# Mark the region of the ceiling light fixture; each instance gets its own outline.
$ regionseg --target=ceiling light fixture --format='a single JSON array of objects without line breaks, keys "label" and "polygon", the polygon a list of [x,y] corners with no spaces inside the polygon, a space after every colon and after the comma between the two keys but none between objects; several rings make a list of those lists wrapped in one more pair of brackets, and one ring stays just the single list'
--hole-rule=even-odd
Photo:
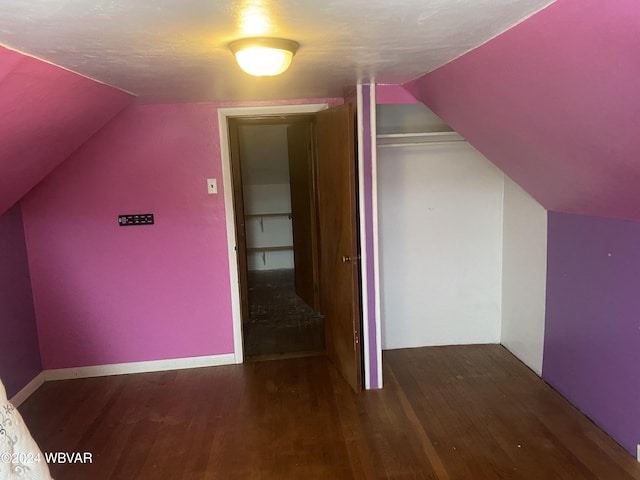
[{"label": "ceiling light fixture", "polygon": [[239,66],[247,73],[256,76],[273,76],[281,74],[289,68],[293,57],[299,47],[298,43],[292,40],[277,38],[258,37],[237,40],[228,45],[234,55]]}]

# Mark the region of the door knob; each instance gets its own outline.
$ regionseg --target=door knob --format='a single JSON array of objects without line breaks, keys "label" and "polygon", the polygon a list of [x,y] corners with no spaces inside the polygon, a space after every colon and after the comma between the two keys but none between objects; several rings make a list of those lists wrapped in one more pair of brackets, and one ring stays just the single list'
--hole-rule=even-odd
[{"label": "door knob", "polygon": [[358,255],[354,255],[356,256],[342,256],[342,263],[355,263],[359,261],[360,260],[360,256]]}]

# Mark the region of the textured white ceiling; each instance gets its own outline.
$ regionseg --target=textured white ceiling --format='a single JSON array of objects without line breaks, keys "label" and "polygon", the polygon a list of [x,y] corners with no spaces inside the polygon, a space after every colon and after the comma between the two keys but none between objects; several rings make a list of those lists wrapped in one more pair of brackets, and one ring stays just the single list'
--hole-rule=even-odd
[{"label": "textured white ceiling", "polygon": [[[145,103],[261,100],[341,96],[346,88],[358,82],[400,83],[416,78],[481,44],[553,2],[547,0],[189,0],[0,0],[0,43],[135,94]],[[256,35],[279,36],[297,40],[302,45],[290,70],[277,78],[253,78],[239,71],[226,45],[236,38]]]}]

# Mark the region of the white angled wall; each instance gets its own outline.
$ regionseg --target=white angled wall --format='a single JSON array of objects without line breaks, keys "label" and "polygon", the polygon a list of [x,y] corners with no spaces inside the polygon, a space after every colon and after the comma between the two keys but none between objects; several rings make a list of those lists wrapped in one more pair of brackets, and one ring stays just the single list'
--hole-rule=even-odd
[{"label": "white angled wall", "polygon": [[424,146],[379,146],[377,152],[382,318],[382,345],[384,349],[453,344],[499,343],[501,334],[503,174],[465,141]]},{"label": "white angled wall", "polygon": [[542,369],[544,333],[547,250],[547,211],[537,202],[509,178],[505,176],[504,201],[504,220],[503,261],[502,344],[540,376]]}]

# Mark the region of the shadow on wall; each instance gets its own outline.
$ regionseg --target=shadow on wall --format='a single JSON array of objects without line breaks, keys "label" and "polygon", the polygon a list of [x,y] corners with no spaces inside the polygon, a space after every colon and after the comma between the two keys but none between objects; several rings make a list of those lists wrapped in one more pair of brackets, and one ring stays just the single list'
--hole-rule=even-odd
[{"label": "shadow on wall", "polygon": [[5,385],[8,397],[12,397],[42,371],[33,300],[20,206],[16,204],[0,217],[0,377]]}]

